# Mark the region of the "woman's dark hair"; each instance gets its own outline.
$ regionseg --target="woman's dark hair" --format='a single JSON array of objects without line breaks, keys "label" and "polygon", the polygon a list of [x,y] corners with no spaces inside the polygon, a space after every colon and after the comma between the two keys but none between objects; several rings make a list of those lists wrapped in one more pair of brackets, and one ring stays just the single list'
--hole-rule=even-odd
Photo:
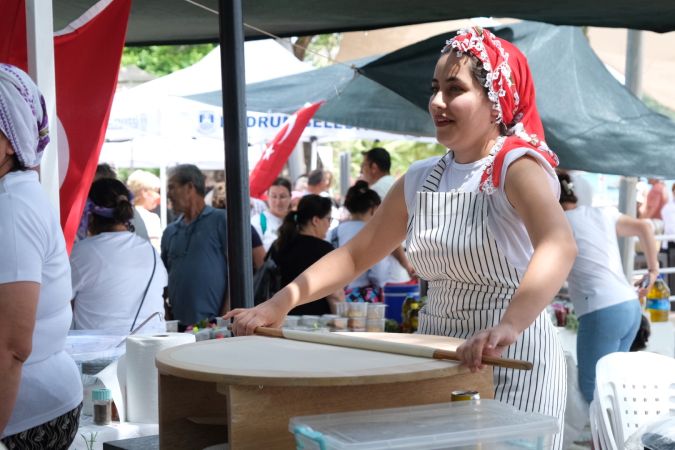
[{"label": "woman's dark hair", "polygon": [[292,191],[292,187],[291,182],[287,179],[283,177],[279,177],[274,180],[270,186],[270,187],[275,186],[281,186],[286,188],[291,195]]},{"label": "woman's dark hair", "polygon": [[117,174],[113,168],[107,163],[102,163],[97,166],[95,174],[94,179],[97,180],[101,178],[110,178],[117,179]]},{"label": "woman's dark hair", "polygon": [[13,172],[26,171],[30,169],[21,164],[21,162],[18,157],[15,152],[15,154],[11,155],[11,159],[13,160],[10,172]]},{"label": "woman's dark hair", "polygon": [[369,188],[367,182],[359,179],[347,192],[345,198],[344,205],[351,214],[359,214],[364,213],[381,204],[381,200],[377,192]]},{"label": "woman's dark hair", "polygon": [[[26,167],[21,163],[16,152],[16,151],[8,158],[12,161],[8,172],[26,171],[30,169]],[[11,148],[13,149],[13,147],[4,133],[0,129],[0,135],[7,139]]]},{"label": "woman's dark hair", "polygon": [[649,320],[643,315],[641,317],[641,322],[638,331],[634,340],[630,348],[630,352],[640,351],[646,349],[649,338],[651,334],[651,329]]},{"label": "woman's dark hair", "polygon": [[330,199],[318,195],[310,194],[301,198],[296,211],[292,211],[287,214],[278,230],[279,237],[275,242],[276,250],[282,250],[296,238],[300,230],[308,224],[315,217],[323,218],[331,214],[332,204]]},{"label": "woman's dark hair", "polygon": [[575,194],[573,190],[573,184],[571,178],[569,174],[565,172],[558,172],[557,174],[560,185],[561,190],[560,197],[560,203],[577,203],[578,199]]},{"label": "woman's dark hair", "polygon": [[131,195],[129,191],[121,181],[109,178],[103,178],[94,182],[90,189],[88,198],[98,207],[113,209],[112,218],[104,217],[94,213],[90,213],[89,226],[89,231],[94,235],[104,232],[111,231],[116,225],[125,224],[129,229],[133,231],[130,221],[134,217],[134,212]]}]

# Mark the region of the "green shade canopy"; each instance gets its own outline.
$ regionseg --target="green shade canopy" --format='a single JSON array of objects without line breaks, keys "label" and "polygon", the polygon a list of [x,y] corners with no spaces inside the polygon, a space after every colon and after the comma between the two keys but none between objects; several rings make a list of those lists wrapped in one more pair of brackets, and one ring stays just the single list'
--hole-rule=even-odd
[{"label": "green shade canopy", "polygon": [[[548,144],[559,155],[562,167],[593,172],[635,176],[658,176],[675,179],[675,123],[670,119],[651,110],[613,78],[592,50],[582,32],[575,27],[558,27],[540,23],[524,22],[494,29],[496,34],[516,44],[528,58],[535,81],[538,107],[544,124]],[[326,100],[326,104],[317,112],[316,118],[343,124],[408,134],[434,136],[434,128],[427,112],[431,76],[441,48],[451,33],[434,37],[383,56],[359,60],[347,65],[337,65],[247,86],[247,109],[257,111],[294,112],[305,103]],[[221,95],[218,91],[191,97],[215,105],[221,105]]]},{"label": "green shade canopy", "polygon": [[[675,30],[675,2],[668,0],[639,1],[635,0],[569,0],[543,3],[539,0],[521,0],[517,1],[491,0],[452,2],[445,0],[427,0],[420,2],[405,0],[242,0],[245,23],[275,35],[284,37],[371,29],[482,16],[511,17],[555,24],[641,29],[662,32]],[[205,9],[183,0],[134,0],[126,40],[128,45],[166,44],[212,42],[218,42],[218,17],[208,9],[218,11],[218,0],[193,0]],[[94,4],[97,0],[53,0],[55,29],[61,29]],[[259,31],[245,26],[246,39],[266,37]]]}]

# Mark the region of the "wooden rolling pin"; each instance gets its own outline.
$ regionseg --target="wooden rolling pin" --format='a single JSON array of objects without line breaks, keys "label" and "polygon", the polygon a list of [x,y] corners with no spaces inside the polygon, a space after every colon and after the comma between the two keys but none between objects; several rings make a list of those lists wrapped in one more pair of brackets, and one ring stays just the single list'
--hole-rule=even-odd
[{"label": "wooden rolling pin", "polygon": [[[351,348],[377,351],[419,357],[447,360],[460,361],[456,352],[411,344],[393,342],[332,333],[322,333],[264,327],[258,327],[255,331],[256,335],[281,338]],[[522,370],[532,370],[532,362],[498,357],[483,356],[482,363],[489,365]]]}]

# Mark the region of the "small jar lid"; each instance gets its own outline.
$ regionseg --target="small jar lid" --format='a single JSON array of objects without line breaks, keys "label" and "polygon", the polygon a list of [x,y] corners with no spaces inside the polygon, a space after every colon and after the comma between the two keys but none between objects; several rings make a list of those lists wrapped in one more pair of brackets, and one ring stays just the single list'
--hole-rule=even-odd
[{"label": "small jar lid", "polygon": [[111,400],[112,398],[112,393],[110,389],[104,388],[98,388],[100,389],[96,389],[92,390],[92,400],[95,401],[104,401]]}]

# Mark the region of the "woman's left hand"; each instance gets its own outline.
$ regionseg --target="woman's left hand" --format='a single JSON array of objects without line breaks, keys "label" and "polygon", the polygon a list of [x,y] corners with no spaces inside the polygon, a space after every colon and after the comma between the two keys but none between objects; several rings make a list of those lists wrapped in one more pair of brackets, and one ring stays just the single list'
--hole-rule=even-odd
[{"label": "woman's left hand", "polygon": [[634,284],[638,289],[638,298],[646,298],[647,294],[655,282],[658,276],[658,272],[654,271],[651,271],[646,274],[638,281]]},{"label": "woman's left hand", "polygon": [[471,372],[475,372],[483,368],[482,356],[500,356],[508,346],[514,343],[518,336],[518,331],[511,325],[504,323],[498,325],[479,332],[458,347],[456,351],[463,365],[469,368]]}]

